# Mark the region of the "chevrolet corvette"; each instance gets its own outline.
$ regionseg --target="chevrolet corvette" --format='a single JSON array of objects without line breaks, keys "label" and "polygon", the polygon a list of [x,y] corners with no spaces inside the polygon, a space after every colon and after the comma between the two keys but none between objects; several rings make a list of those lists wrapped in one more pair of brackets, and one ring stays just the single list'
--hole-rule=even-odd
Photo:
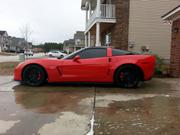
[{"label": "chevrolet corvette", "polygon": [[47,82],[47,83],[70,82],[81,82],[104,83],[116,83],[119,87],[130,88],[138,87],[141,82],[150,80],[153,76],[155,63],[155,57],[151,55],[145,55],[134,53],[127,51],[115,49],[108,47],[92,47],[90,48],[85,48],[77,51],[69,55],[68,55],[61,59],[54,58],[32,59],[21,63],[15,68],[14,73],[14,80],[19,81],[27,85],[34,86],[38,86],[42,85]]}]

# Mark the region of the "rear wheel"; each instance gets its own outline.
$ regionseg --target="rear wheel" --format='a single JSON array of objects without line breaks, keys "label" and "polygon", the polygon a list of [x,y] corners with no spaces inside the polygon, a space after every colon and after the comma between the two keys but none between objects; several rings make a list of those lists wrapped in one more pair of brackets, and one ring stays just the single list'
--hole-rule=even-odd
[{"label": "rear wheel", "polygon": [[40,66],[36,65],[31,65],[27,66],[23,71],[23,75],[22,76],[23,78],[23,82],[28,85],[33,86],[39,86],[43,84],[44,84],[44,83],[46,79],[46,74],[44,70]]},{"label": "rear wheel", "polygon": [[134,88],[138,86],[139,86],[139,85],[141,81],[140,74],[139,72],[135,67],[131,66],[125,66],[123,67],[118,69],[115,75],[115,81],[118,86],[125,88]]}]

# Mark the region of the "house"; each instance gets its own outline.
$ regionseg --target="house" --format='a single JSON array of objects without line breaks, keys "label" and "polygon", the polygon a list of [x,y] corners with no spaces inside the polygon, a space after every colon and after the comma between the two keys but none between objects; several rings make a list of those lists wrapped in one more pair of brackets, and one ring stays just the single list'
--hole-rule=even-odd
[{"label": "house", "polygon": [[9,36],[7,32],[5,31],[0,31],[0,52],[20,52],[21,50],[28,49],[32,48],[32,43],[30,42],[27,43],[24,38],[20,38],[14,37]]},{"label": "house", "polygon": [[9,37],[7,32],[5,31],[0,31],[0,52],[3,52],[8,50],[9,42]]},{"label": "house", "polygon": [[44,49],[42,48],[35,47],[31,50],[35,53],[43,53],[44,51]]},{"label": "house", "polygon": [[74,50],[75,43],[74,39],[68,39],[70,40],[65,40],[63,44],[63,50],[67,52],[68,54],[74,52],[75,48]]},{"label": "house", "polygon": [[27,43],[24,38],[10,37],[9,38],[9,46],[7,51],[10,52],[21,52],[23,50],[32,48],[32,43]]},{"label": "house", "polygon": [[173,24],[169,26],[172,26],[171,33],[172,37],[171,35],[171,49],[170,70],[172,76],[175,77],[180,77],[180,5],[178,6],[164,15],[163,14],[162,19],[168,24]]},{"label": "house", "polygon": [[65,40],[63,44],[64,44],[63,47],[63,51],[64,49],[67,53],[71,53],[85,47],[85,42],[84,31],[78,31],[74,34],[74,38],[73,39]]},{"label": "house", "polygon": [[[179,0],[82,0],[81,5],[81,9],[86,11],[85,43],[86,46],[112,46],[116,48],[127,50],[136,51],[149,51],[149,49],[153,53],[157,54],[167,59],[170,57],[169,49],[170,50],[169,44],[170,42],[170,31],[171,29],[169,25],[164,25],[161,20],[161,15],[165,12],[171,9],[179,4]],[[90,40],[93,39],[93,42]]]}]

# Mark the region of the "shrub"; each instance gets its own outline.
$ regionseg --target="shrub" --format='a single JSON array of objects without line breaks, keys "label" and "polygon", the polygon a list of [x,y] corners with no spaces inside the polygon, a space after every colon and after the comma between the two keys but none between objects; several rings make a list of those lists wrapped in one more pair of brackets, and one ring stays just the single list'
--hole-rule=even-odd
[{"label": "shrub", "polygon": [[169,64],[165,63],[162,58],[157,55],[155,55],[156,59],[155,74],[155,76],[160,77],[168,77],[169,75]]}]

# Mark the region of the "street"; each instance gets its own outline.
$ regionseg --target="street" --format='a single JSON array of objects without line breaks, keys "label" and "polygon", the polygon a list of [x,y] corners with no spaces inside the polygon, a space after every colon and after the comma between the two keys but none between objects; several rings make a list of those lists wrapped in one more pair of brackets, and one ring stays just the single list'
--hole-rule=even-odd
[{"label": "street", "polygon": [[[13,56],[7,56],[9,57],[5,56],[1,56],[0,54],[0,62],[18,62],[19,60],[19,55]],[[27,57],[31,59],[34,58],[38,58],[43,57],[46,55],[43,53],[36,53],[38,54],[34,54],[34,56],[29,56]]]},{"label": "street", "polygon": [[[50,84],[40,87],[30,87],[21,85],[17,82],[14,82],[12,76],[0,76],[0,96],[1,94],[0,103],[0,134],[15,135],[34,135],[38,134],[43,135],[82,135],[87,134],[90,130],[94,129],[94,133],[97,135],[127,135],[136,134],[141,135],[178,134],[180,131],[180,81],[177,79],[154,79],[150,82],[146,82],[141,88],[135,89],[122,89],[111,85],[89,84]],[[94,111],[94,118],[95,122],[91,125],[91,120],[93,116]]]}]

